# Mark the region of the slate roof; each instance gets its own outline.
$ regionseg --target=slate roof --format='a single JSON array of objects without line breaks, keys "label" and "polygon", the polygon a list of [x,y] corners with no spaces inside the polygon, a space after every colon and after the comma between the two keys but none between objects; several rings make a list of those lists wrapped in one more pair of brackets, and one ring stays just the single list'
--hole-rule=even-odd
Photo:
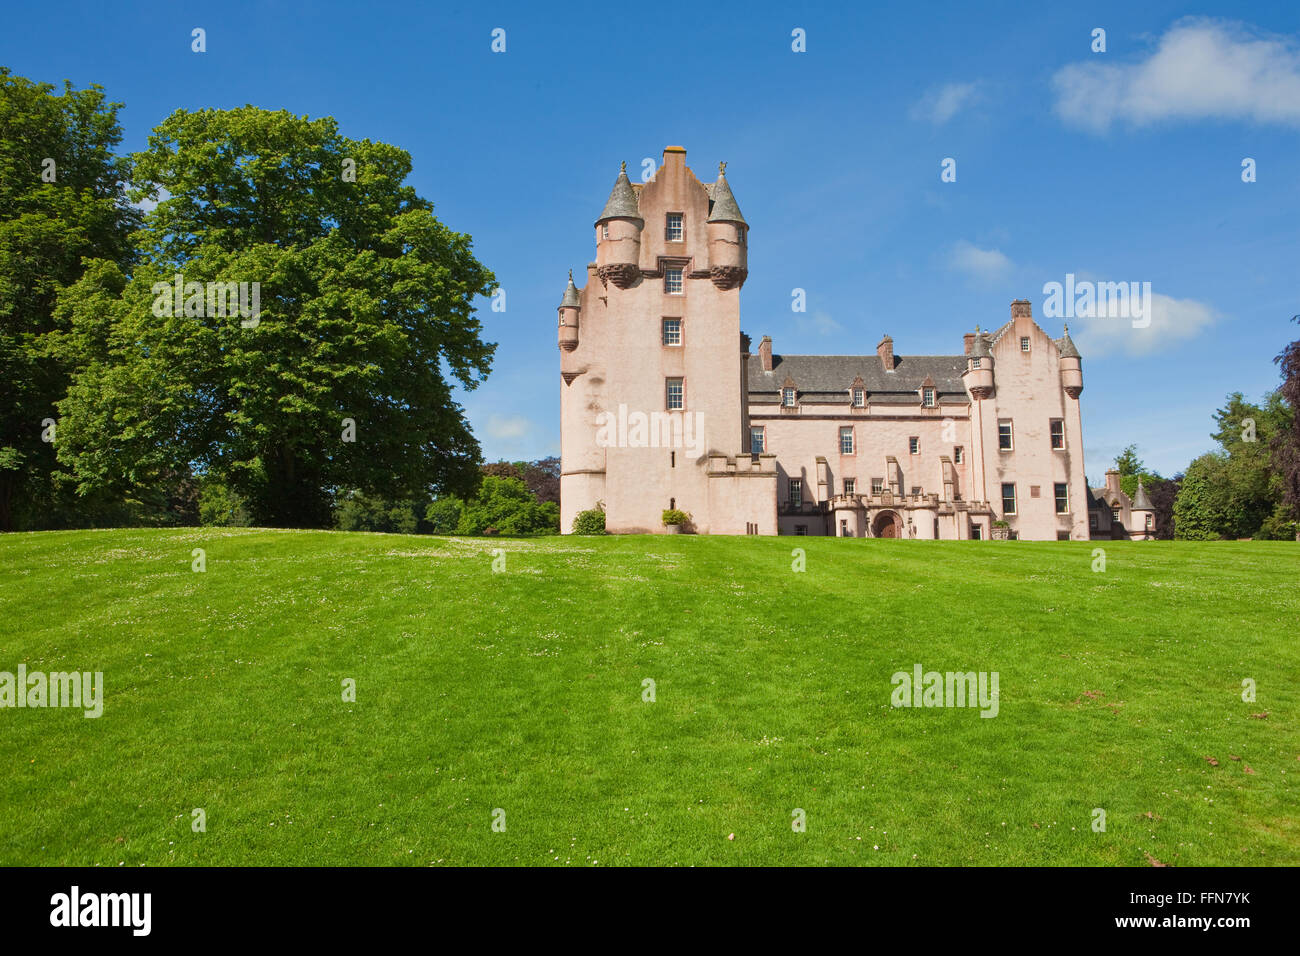
[{"label": "slate roof", "polygon": [[626,169],[624,164],[597,223],[614,218],[627,218],[641,221],[638,198],[626,173]]},{"label": "slate roof", "polygon": [[576,287],[573,281],[572,271],[570,269],[568,283],[561,302],[559,308],[573,307],[580,308],[581,304]]},{"label": "slate roof", "polygon": [[712,202],[712,207],[707,222],[731,222],[746,224],[724,175],[720,174],[718,178],[709,191]]},{"label": "slate roof", "polygon": [[753,401],[775,401],[787,378],[793,380],[800,394],[813,401],[820,397],[849,401],[849,390],[856,378],[861,378],[871,401],[878,404],[919,404],[918,393],[927,377],[933,380],[937,399],[964,402],[969,401],[961,376],[966,366],[966,356],[894,356],[894,370],[891,374],[884,371],[880,357],[876,354],[854,356],[832,355],[772,355],[773,371],[764,373],[760,356],[751,353],[747,366],[748,390]]},{"label": "slate roof", "polygon": [[1137,490],[1132,503],[1132,508],[1136,510],[1154,510],[1154,507],[1140,479]]}]

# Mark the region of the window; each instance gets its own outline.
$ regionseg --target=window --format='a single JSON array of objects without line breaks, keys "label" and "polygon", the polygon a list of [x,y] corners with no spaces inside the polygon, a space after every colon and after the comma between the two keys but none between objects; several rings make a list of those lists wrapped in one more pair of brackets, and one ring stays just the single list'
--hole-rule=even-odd
[{"label": "window", "polygon": [[922,403],[924,407],[935,407],[935,388],[927,386],[922,388]]},{"label": "window", "polygon": [[971,369],[977,369],[981,368],[981,358],[977,357],[971,359]]},{"label": "window", "polygon": [[664,318],[662,327],[663,331],[663,346],[680,346],[682,343],[682,322],[681,318]]},{"label": "window", "polygon": [[788,485],[788,498],[790,506],[794,508],[800,508],[802,505],[802,484],[801,479],[795,478],[790,478]]},{"label": "window", "polygon": [[1052,419],[1050,422],[1050,432],[1051,448],[1055,450],[1065,449],[1063,426],[1063,420],[1059,419]]},{"label": "window", "polygon": [[1030,343],[1030,337],[1020,337],[1020,349],[1022,353],[1029,353],[1031,348]]},{"label": "window", "polygon": [[670,378],[666,380],[666,408],[669,410],[679,410],[684,409],[684,380],[681,378]]},{"label": "window", "polygon": [[765,428],[760,426],[750,428],[751,454],[763,454],[765,450]]},{"label": "window", "polygon": [[982,540],[982,527],[976,523],[971,526],[971,540]]},{"label": "window", "polygon": [[605,240],[609,240],[609,229],[608,224],[603,224],[601,228],[602,228],[602,234],[601,238]]},{"label": "window", "polygon": [[1069,531],[1058,531],[1056,539],[1058,541],[1067,541],[1071,540],[1071,536]]},{"label": "window", "polygon": [[1002,483],[1001,488],[1003,515],[1012,515],[1016,514],[1016,492],[1014,483]]},{"label": "window", "polygon": [[852,455],[854,452],[854,438],[852,426],[848,427],[841,427],[839,431],[840,447],[840,453],[843,455]]},{"label": "window", "polygon": [[1116,506],[1111,508],[1112,522],[1119,523],[1121,519],[1121,512],[1120,508]]},{"label": "window", "polygon": [[914,497],[919,497],[922,493],[922,486],[911,486],[911,495]]},{"label": "window", "polygon": [[782,389],[782,405],[785,407],[795,407],[796,392],[795,388],[791,387],[786,387]]},{"label": "window", "polygon": [[856,483],[855,478],[843,478],[843,493],[846,495],[854,495],[856,492]]},{"label": "window", "polygon": [[1089,514],[1089,524],[1090,530],[1094,531],[1098,530],[1099,523],[1099,519],[1097,514],[1094,512]]},{"label": "window", "polygon": [[1154,515],[1148,512],[1145,516],[1145,529],[1149,531],[1154,530]]},{"label": "window", "polygon": [[878,496],[882,494],[884,485],[883,478],[871,478],[871,495]]},{"label": "window", "polygon": [[1013,426],[1011,420],[1000,420],[998,424],[998,435],[999,449],[1004,451],[1013,449]]},{"label": "window", "polygon": [[679,266],[673,267],[666,267],[664,271],[664,293],[678,295],[683,294],[683,268]]},{"label": "window", "polygon": [[795,536],[807,536],[807,525],[795,525]]},{"label": "window", "polygon": [[668,213],[666,220],[666,230],[665,237],[667,241],[683,241],[684,237],[683,213]]},{"label": "window", "polygon": [[1061,514],[1069,514],[1068,488],[1066,483],[1054,483],[1054,490],[1056,513]]},{"label": "window", "polygon": [[840,524],[840,536],[848,536],[847,521],[846,519],[841,519]]},{"label": "window", "polygon": [[865,390],[862,388],[853,388],[852,393],[852,403],[853,407],[864,407],[865,403]]},{"label": "window", "polygon": [[919,436],[911,436],[909,439],[909,454],[919,454]]},{"label": "window", "polygon": [[963,446],[954,446],[954,464],[960,464],[964,463],[964,450]]}]

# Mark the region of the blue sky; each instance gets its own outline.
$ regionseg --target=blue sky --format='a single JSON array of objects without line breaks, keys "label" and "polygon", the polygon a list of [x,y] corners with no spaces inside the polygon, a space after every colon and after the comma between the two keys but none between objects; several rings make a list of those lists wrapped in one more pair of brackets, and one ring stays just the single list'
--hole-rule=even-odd
[{"label": "blue sky", "polygon": [[[554,313],[570,267],[579,274],[594,254],[593,225],[624,159],[634,174],[669,143],[687,147],[687,162],[707,182],[721,159],[750,228],[750,275],[742,293],[742,329],[787,353],[869,353],[887,331],[901,354],[957,353],[964,330],[1006,322],[1012,298],[1028,298],[1049,333],[1060,335],[1060,319],[1043,319],[1044,284],[1073,275],[1098,281],[1150,281],[1158,305],[1150,329],[1115,319],[1075,320],[1070,329],[1084,355],[1083,413],[1088,475],[1096,481],[1120,447],[1135,441],[1148,464],[1169,475],[1210,446],[1211,414],[1232,390],[1256,399],[1279,382],[1273,358],[1300,330],[1288,320],[1300,310],[1300,4],[1181,4],[904,4],[858,9],[764,3],[718,5],[74,2],[9,6],[0,38],[0,62],[30,79],[100,85],[124,104],[125,150],[143,148],[150,129],[174,109],[253,105],[337,117],[346,135],[398,144],[414,156],[413,183],[451,227],[467,232],[506,292],[506,312],[481,311],[487,338],[499,344],[492,376],[463,401],[488,458],[536,458],[558,452],[558,362]],[[957,182],[940,182],[941,161],[957,160]],[[194,27],[207,31],[207,53],[190,51]],[[806,289],[807,312],[791,311],[793,288]],[[506,52],[490,50],[494,28],[506,30]],[[1256,160],[1256,182],[1241,181],[1245,157]],[[1106,52],[1092,52],[1094,28],[1106,30]],[[791,50],[795,28],[806,31],[806,53]]]}]

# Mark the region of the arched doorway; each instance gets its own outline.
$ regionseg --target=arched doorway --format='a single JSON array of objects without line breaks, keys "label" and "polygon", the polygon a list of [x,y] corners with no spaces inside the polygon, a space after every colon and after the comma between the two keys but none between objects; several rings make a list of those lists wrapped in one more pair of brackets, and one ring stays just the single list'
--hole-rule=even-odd
[{"label": "arched doorway", "polygon": [[891,511],[885,511],[877,515],[873,522],[873,536],[879,538],[897,538],[901,536],[901,522],[897,514]]}]

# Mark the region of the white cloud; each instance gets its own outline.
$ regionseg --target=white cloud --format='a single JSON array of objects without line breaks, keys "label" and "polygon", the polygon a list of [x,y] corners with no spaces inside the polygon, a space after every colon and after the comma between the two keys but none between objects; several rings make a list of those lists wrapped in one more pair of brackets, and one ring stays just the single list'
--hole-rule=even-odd
[{"label": "white cloud", "polygon": [[1003,277],[1013,268],[1013,262],[998,249],[983,249],[966,240],[960,240],[952,247],[949,260],[949,266],[980,279],[990,280]]},{"label": "white cloud", "polygon": [[1076,318],[1068,320],[1071,324],[1070,333],[1085,361],[1091,357],[1118,352],[1134,356],[1143,356],[1167,349],[1179,342],[1194,338],[1216,321],[1220,316],[1210,305],[1190,299],[1179,299],[1153,292],[1150,307],[1150,324],[1144,328],[1135,328],[1130,318]]},{"label": "white cloud", "polygon": [[826,313],[818,311],[809,316],[801,315],[796,318],[796,326],[801,333],[812,334],[823,336],[831,335],[843,331],[843,327]]},{"label": "white cloud", "polygon": [[493,414],[489,418],[486,429],[487,434],[493,438],[504,441],[522,438],[534,427],[532,422],[528,418],[521,416],[501,416]]},{"label": "white cloud", "polygon": [[1065,66],[1053,76],[1056,114],[1068,123],[1101,133],[1118,121],[1141,126],[1165,120],[1227,119],[1300,126],[1300,52],[1292,39],[1266,35],[1245,25],[1192,17],[1173,24],[1146,58],[1133,63],[1115,63],[1108,60],[1113,54],[1094,54],[1094,59]]},{"label": "white cloud", "polygon": [[930,91],[911,109],[912,119],[927,120],[935,125],[941,125],[949,121],[965,106],[973,104],[977,99],[977,83],[949,83]]}]

